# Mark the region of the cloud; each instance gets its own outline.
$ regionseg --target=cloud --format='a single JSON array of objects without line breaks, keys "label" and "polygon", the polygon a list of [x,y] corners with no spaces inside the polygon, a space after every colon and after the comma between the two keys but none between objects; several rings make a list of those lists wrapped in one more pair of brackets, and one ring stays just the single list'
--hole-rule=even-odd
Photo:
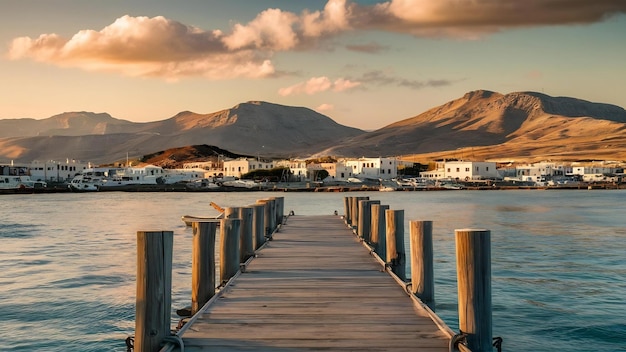
[{"label": "cloud", "polygon": [[373,54],[381,52],[388,49],[388,47],[375,43],[369,43],[367,44],[358,44],[346,45],[346,49],[348,50],[357,52]]},{"label": "cloud", "polygon": [[421,81],[417,80],[411,80],[400,78],[380,70],[375,70],[373,71],[367,72],[361,76],[358,80],[364,83],[369,83],[379,85],[393,85],[410,88],[411,89],[420,89],[428,87],[437,87],[453,85],[456,82],[452,80],[442,79],[433,79]]},{"label": "cloud", "polygon": [[316,111],[321,112],[325,112],[334,110],[334,105],[325,103],[322,104],[315,108]]},{"label": "cloud", "polygon": [[[322,41],[330,41],[348,31],[386,31],[426,37],[442,37],[475,38],[486,34],[513,28],[552,25],[583,24],[601,21],[612,15],[626,13],[626,1],[622,0],[407,0],[392,0],[364,6],[350,0],[328,0],[322,10],[316,11],[305,10],[298,14],[278,9],[266,9],[248,23],[236,23],[228,30],[204,30],[159,16],[153,18],[126,16],[120,17],[110,25],[98,31],[89,29],[79,31],[72,38],[64,38],[54,33],[43,34],[36,38],[24,37],[15,38],[9,45],[8,57],[14,60],[28,59],[64,67],[75,67],[86,70],[118,72],[130,76],[162,77],[173,80],[189,76],[200,76],[213,79],[274,77],[277,73],[272,61],[277,52],[323,49]],[[386,47],[372,43],[363,45],[347,45],[348,50],[369,53],[379,52]]]},{"label": "cloud", "polygon": [[323,76],[319,77],[313,77],[306,81],[287,87],[279,89],[278,94],[282,96],[288,96],[300,94],[304,94],[311,95],[331,90],[337,92],[345,91],[359,86],[362,83],[342,78],[337,79],[333,82],[330,78]]},{"label": "cloud", "polygon": [[594,1],[578,0],[438,0],[393,0],[370,6],[363,6],[354,11],[359,14],[352,26],[362,29],[376,29],[413,34],[419,36],[435,37],[439,36],[465,37],[470,38],[511,28],[552,25],[583,24],[601,21],[612,15],[622,14],[626,12],[626,3],[622,0],[600,0]]},{"label": "cloud", "polygon": [[154,76],[175,79],[186,76],[203,76],[214,79],[240,77],[257,78],[272,75],[275,71],[268,55],[258,51],[248,50],[230,50],[224,45],[222,32],[217,31],[209,32],[161,17],[155,18],[123,16],[100,31],[82,30],[69,39],[64,39],[55,34],[44,34],[35,39],[24,37],[14,39],[9,48],[9,58],[14,59],[30,58],[36,61],[49,63],[64,67],[76,67],[92,71],[116,71],[131,76]]}]

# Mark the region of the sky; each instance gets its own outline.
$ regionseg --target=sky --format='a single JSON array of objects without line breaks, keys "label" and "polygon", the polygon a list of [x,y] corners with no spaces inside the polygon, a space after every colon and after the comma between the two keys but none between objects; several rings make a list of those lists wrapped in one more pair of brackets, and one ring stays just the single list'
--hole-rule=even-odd
[{"label": "sky", "polygon": [[184,110],[204,114],[220,111],[250,100],[311,108],[344,125],[370,130],[409,118],[475,90],[484,89],[503,93],[533,91],[626,107],[626,1],[622,0],[315,0],[100,0],[0,0],[0,118],[44,118],[70,111],[106,112],[118,119],[140,122],[164,120]]}]

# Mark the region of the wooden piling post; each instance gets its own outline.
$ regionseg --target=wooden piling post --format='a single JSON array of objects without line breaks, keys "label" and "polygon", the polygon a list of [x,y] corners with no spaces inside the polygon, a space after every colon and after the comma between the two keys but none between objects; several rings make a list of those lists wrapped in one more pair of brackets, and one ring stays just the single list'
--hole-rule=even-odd
[{"label": "wooden piling post", "polygon": [[435,306],[434,287],[433,250],[432,227],[432,221],[410,221],[410,242],[411,264],[411,291],[434,311]]},{"label": "wooden piling post", "polygon": [[215,275],[215,239],[218,222],[192,222],[193,237],[192,246],[192,290],[191,294],[192,302],[192,314],[198,312],[215,293],[216,282]]},{"label": "wooden piling post", "polygon": [[372,217],[370,229],[371,230],[370,241],[375,251],[381,259],[386,260],[386,228],[385,211],[389,209],[389,205],[373,204],[371,208],[371,215]]},{"label": "wooden piling post", "polygon": [[239,247],[240,229],[241,219],[221,219],[220,224],[220,280],[222,283],[228,280],[232,277],[239,271],[240,258]]},{"label": "wooden piling post", "polygon": [[284,214],[284,197],[274,197],[274,198],[276,202],[276,215],[277,225],[281,225],[283,224]]},{"label": "wooden piling post", "polygon": [[350,225],[353,229],[357,227],[358,223],[358,201],[360,197],[351,197],[351,210],[350,221],[351,219]]},{"label": "wooden piling post", "polygon": [[359,219],[359,201],[365,200],[369,200],[369,196],[363,196],[361,197],[354,197],[352,198],[351,221],[351,226],[358,231]]},{"label": "wooden piling post", "polygon": [[344,198],[344,222],[348,225],[350,225],[350,206],[351,202],[350,198],[352,198],[347,196],[345,197]]},{"label": "wooden piling post", "polygon": [[171,297],[172,275],[173,231],[137,231],[137,281],[136,304],[136,320],[134,346],[134,350],[140,352],[153,352],[159,350],[162,340],[171,334]]},{"label": "wooden piling post", "polygon": [[392,270],[398,277],[404,281],[406,281],[406,271],[405,267],[406,263],[404,240],[404,210],[385,210],[386,226],[386,261],[390,266]]},{"label": "wooden piling post", "polygon": [[481,229],[455,229],[458,289],[459,329],[467,335],[468,348],[475,352],[492,351],[492,318],[491,273],[491,258],[490,231]]},{"label": "wooden piling post", "polygon": [[272,210],[273,206],[270,200],[268,199],[259,199],[261,200],[257,200],[257,204],[263,204],[264,206],[264,218],[265,232],[264,236],[269,239],[270,238],[273,231],[273,225]]},{"label": "wooden piling post", "polygon": [[253,240],[254,244],[253,246],[255,250],[259,248],[265,241],[265,204],[255,204],[250,206],[253,208]]},{"label": "wooden piling post", "polygon": [[362,200],[358,202],[359,204],[359,222],[357,228],[357,232],[358,236],[364,240],[365,242],[370,243],[371,239],[371,221],[372,215],[371,208],[373,204],[380,204],[380,200]]},{"label": "wooden piling post", "polygon": [[250,257],[254,255],[254,247],[252,234],[253,232],[253,207],[241,207],[239,210],[239,218],[241,219],[240,232],[240,262],[243,263]]},{"label": "wooden piling post", "polygon": [[239,218],[239,207],[227,207],[225,208],[224,209],[224,218],[227,219],[235,219]]}]

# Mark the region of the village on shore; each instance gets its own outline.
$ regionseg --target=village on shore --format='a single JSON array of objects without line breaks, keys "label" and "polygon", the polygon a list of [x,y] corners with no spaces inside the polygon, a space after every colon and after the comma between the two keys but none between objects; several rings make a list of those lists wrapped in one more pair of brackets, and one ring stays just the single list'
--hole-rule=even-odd
[{"label": "village on shore", "polygon": [[169,169],[153,165],[133,166],[133,162],[117,163],[112,166],[98,166],[74,160],[41,162],[36,160],[28,164],[0,164],[0,193],[36,193],[55,192],[122,191],[294,191],[338,192],[345,191],[411,191],[479,189],[615,189],[624,188],[624,166],[619,162],[602,161],[517,163],[509,162],[450,160],[437,161],[424,165],[394,157],[356,158],[304,160],[272,160],[258,157],[233,159],[223,158],[206,161],[185,163],[181,169]]}]

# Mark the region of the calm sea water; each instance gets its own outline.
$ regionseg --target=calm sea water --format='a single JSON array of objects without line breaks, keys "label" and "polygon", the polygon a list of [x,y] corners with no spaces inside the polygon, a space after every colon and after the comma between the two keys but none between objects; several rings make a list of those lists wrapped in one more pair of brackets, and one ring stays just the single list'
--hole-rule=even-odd
[{"label": "calm sea water", "polygon": [[626,217],[626,191],[481,191],[329,193],[122,193],[7,195],[0,197],[0,351],[125,351],[124,339],[134,333],[136,246],[136,231],[171,230],[175,233],[173,288],[173,310],[190,304],[190,277],[191,231],[179,220],[182,214],[201,215],[216,214],[209,204],[211,200],[223,206],[241,206],[269,196],[285,196],[285,211],[293,209],[297,215],[331,214],[335,210],[343,213],[343,196],[369,195],[394,209],[405,209],[405,220],[433,220],[434,226],[436,311],[454,331],[458,331],[455,280],[454,228],[488,228],[492,233],[493,334],[504,338],[503,351],[626,351]]}]

